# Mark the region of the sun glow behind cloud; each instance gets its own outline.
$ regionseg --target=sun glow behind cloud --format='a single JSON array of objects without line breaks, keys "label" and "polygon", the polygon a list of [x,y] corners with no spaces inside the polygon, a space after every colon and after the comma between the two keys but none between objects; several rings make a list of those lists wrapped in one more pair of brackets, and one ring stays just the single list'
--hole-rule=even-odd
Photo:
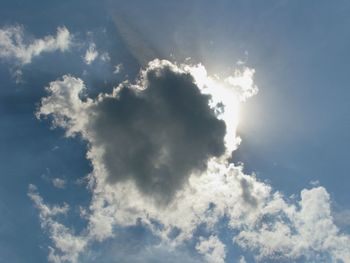
[{"label": "sun glow behind cloud", "polygon": [[[93,170],[88,178],[92,199],[88,207],[83,208],[81,217],[89,221],[86,229],[77,234],[59,221],[56,210],[69,212],[67,206],[47,206],[34,186],[29,187],[29,195],[39,210],[42,227],[48,231],[53,244],[50,248],[50,261],[55,262],[79,262],[80,255],[96,242],[101,242],[109,238],[118,238],[118,229],[141,224],[159,238],[160,243],[172,249],[191,240],[196,244],[195,249],[210,263],[223,263],[226,256],[226,245],[219,239],[218,224],[223,217],[227,217],[226,231],[231,234],[233,243],[243,248],[255,251],[256,259],[271,258],[316,258],[346,259],[350,253],[348,246],[349,236],[341,234],[332,220],[329,195],[323,187],[302,190],[300,201],[287,198],[267,184],[259,181],[255,176],[244,174],[242,166],[229,163],[229,157],[239,144],[236,133],[239,117],[239,105],[258,92],[253,80],[254,70],[249,68],[234,71],[233,75],[222,78],[209,76],[203,65],[177,64],[157,59],[150,62],[133,82],[125,81],[108,93],[102,93],[95,99],[82,100],[80,94],[87,92],[83,80],[67,75],[49,84],[47,97],[43,98],[37,116],[51,116],[55,126],[63,128],[67,137],[81,136],[88,144],[87,158],[91,161]],[[199,226],[205,226],[204,234],[198,234]],[[134,155],[140,155],[141,159],[134,163]],[[134,168],[145,167],[149,172]],[[190,158],[196,162],[183,163]],[[163,164],[168,169],[158,170]],[[120,167],[126,174],[119,175]],[[120,164],[116,167],[112,166],[115,162]],[[225,123],[225,131],[221,122]]]},{"label": "sun glow behind cloud", "polygon": [[[251,68],[246,67],[242,69],[236,69],[233,75],[228,76],[223,79],[215,73],[214,77],[208,75],[205,67],[201,63],[196,65],[183,65],[184,69],[192,74],[198,86],[204,94],[208,94],[211,95],[211,107],[218,107],[217,113],[219,119],[221,119],[225,122],[227,131],[226,132],[225,140],[227,153],[229,155],[235,150],[240,142],[240,139],[237,135],[237,129],[240,119],[240,104],[245,102],[248,98],[257,94],[258,89],[253,80],[255,70]],[[224,107],[221,110],[220,107]]]},{"label": "sun glow behind cloud", "polygon": [[[236,134],[239,112],[239,105],[246,99],[246,95],[242,92],[241,84],[245,78],[252,78],[254,74],[244,74],[248,69],[237,71],[231,77],[231,83],[217,77],[210,77],[202,64],[193,65],[181,64],[175,64],[165,60],[156,60],[150,62],[147,67],[140,72],[139,78],[133,85],[127,82],[128,88],[142,93],[153,86],[152,73],[157,78],[161,79],[167,70],[185,79],[191,77],[202,94],[210,95],[209,106],[215,114],[218,119],[225,122],[226,130],[224,137],[225,150],[219,157],[208,160],[206,171],[192,173],[182,188],[178,189],[170,202],[164,207],[160,207],[154,201],[152,196],[145,195],[137,189],[133,181],[119,182],[114,185],[108,183],[108,174],[103,157],[104,148],[96,145],[96,138],[92,137],[95,132],[89,123],[90,116],[100,114],[94,109],[106,99],[118,100],[121,95],[123,88],[118,85],[111,94],[100,94],[97,100],[81,101],[80,94],[86,90],[84,84],[80,79],[69,76],[64,76],[63,80],[53,81],[47,89],[51,95],[42,99],[42,104],[37,116],[53,115],[54,125],[64,128],[68,137],[79,134],[90,143],[90,149],[87,155],[93,165],[94,170],[90,177],[90,181],[93,198],[90,206],[84,214],[89,219],[89,225],[83,236],[78,235],[75,239],[68,231],[67,238],[74,244],[79,243],[79,249],[70,250],[61,244],[67,241],[64,236],[55,234],[57,225],[65,229],[65,227],[46,215],[42,215],[43,224],[45,228],[52,229],[52,239],[56,249],[51,251],[51,258],[57,258],[58,263],[66,258],[72,261],[77,260],[81,251],[94,240],[101,241],[114,235],[113,226],[126,226],[135,224],[139,217],[158,236],[162,237],[163,241],[173,246],[191,238],[195,229],[202,223],[214,226],[219,218],[224,215],[228,200],[225,193],[229,193],[230,184],[233,189],[240,187],[240,177],[233,177],[241,173],[239,168],[230,169],[226,161],[239,144]],[[217,207],[211,216],[206,212],[212,201]],[[257,89],[252,79],[245,79],[245,83],[252,83],[251,87],[245,86],[245,89]],[[181,232],[174,238],[169,238],[170,233],[178,228]],[[40,198],[33,198],[38,208],[47,207],[41,202],[37,202]],[[157,221],[164,226],[161,230],[153,224],[153,220]],[[30,191],[30,198],[37,197],[36,189]],[[220,240],[213,236],[208,240],[217,240],[216,245],[222,246]],[[225,179],[225,172],[232,175]],[[191,149],[185,147],[182,154]],[[235,199],[241,195],[238,191]],[[201,238],[201,245],[206,243]],[[198,109],[194,108],[189,111],[194,111]],[[249,183],[249,178],[244,180]],[[197,218],[196,214],[201,216]]]}]

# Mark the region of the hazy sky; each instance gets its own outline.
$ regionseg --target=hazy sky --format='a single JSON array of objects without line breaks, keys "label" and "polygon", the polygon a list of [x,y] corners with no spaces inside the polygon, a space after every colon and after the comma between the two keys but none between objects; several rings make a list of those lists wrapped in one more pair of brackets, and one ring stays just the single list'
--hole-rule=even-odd
[{"label": "hazy sky", "polygon": [[44,1],[1,0],[0,17],[0,106],[1,123],[0,138],[1,175],[0,181],[0,262],[150,262],[212,262],[350,262],[350,181],[348,169],[350,140],[350,91],[348,84],[350,61],[349,1],[193,1],[118,1],[108,0]]}]

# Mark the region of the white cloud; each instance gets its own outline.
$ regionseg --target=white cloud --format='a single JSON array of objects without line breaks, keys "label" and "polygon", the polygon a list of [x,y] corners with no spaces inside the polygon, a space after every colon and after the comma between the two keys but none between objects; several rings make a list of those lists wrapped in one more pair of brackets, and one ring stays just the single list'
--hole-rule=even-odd
[{"label": "white cloud", "polygon": [[64,215],[68,213],[69,207],[66,203],[61,206],[50,206],[44,203],[42,197],[38,194],[36,186],[30,184],[29,188],[28,195],[31,198],[39,212],[39,215],[41,223],[41,227],[47,231],[53,243],[54,247],[48,247],[49,251],[49,255],[48,257],[49,261],[56,263],[66,262],[70,262],[74,263],[78,261],[79,254],[83,251],[87,243],[85,239],[81,237],[74,235],[71,230],[62,224],[56,219],[59,215]]},{"label": "white cloud", "polygon": [[204,255],[204,257],[208,263],[224,263],[225,261],[226,252],[225,249],[225,245],[219,240],[217,236],[216,236],[211,235],[208,239],[200,238],[200,242],[196,244],[196,248],[199,253]]},{"label": "white cloud", "polygon": [[349,262],[350,255],[349,236],[339,233],[339,230],[334,223],[330,208],[330,197],[326,190],[322,187],[308,189],[304,189],[301,193],[301,200],[296,204],[289,205],[283,201],[278,197],[273,200],[264,207],[261,211],[261,216],[274,216],[269,220],[260,220],[253,225],[239,233],[234,239],[238,244],[244,247],[258,250],[258,258],[275,257],[284,257],[293,259],[305,256],[309,262],[341,260],[344,262]]},{"label": "white cloud", "polygon": [[108,53],[108,52],[99,53],[97,49],[96,48],[96,44],[94,43],[90,43],[89,47],[87,49],[83,58],[85,63],[88,65],[92,64],[95,60],[99,58],[101,60],[105,62],[110,61],[110,57]]},{"label": "white cloud", "polygon": [[62,189],[65,188],[66,184],[66,181],[64,179],[58,178],[54,178],[53,180],[52,178],[52,183],[54,187]]},{"label": "white cloud", "polygon": [[113,73],[115,74],[119,74],[123,69],[123,64],[120,63],[116,65],[114,70]]},{"label": "white cloud", "polygon": [[51,207],[44,204],[43,199],[37,194],[37,190],[36,186],[32,185],[29,185],[29,190],[28,194],[38,209],[39,209],[41,217],[46,218],[51,216],[55,216],[61,214],[67,214],[69,207],[66,203],[62,206],[53,206]]},{"label": "white cloud", "polygon": [[[93,170],[89,178],[92,200],[90,205],[83,214],[88,219],[88,228],[80,235],[73,236],[68,229],[56,222],[48,224],[65,229],[60,231],[53,227],[48,227],[56,250],[60,252],[51,257],[52,261],[67,258],[77,258],[90,242],[101,241],[116,235],[115,226],[122,227],[137,225],[140,221],[166,244],[175,247],[187,240],[191,240],[198,226],[205,226],[207,231],[214,231],[219,220],[225,215],[228,220],[227,231],[232,230],[234,242],[243,248],[255,251],[257,259],[274,258],[286,258],[294,260],[305,256],[309,262],[325,259],[329,261],[343,260],[350,263],[349,236],[340,233],[333,220],[330,208],[330,196],[323,187],[302,190],[299,201],[286,198],[280,193],[272,190],[271,186],[258,180],[253,176],[244,174],[241,166],[236,166],[227,162],[226,158],[236,147],[236,129],[237,121],[223,111],[216,116],[226,122],[227,132],[225,138],[226,151],[221,157],[209,158],[206,169],[200,173],[193,172],[185,184],[175,192],[174,196],[166,205],[160,206],[152,197],[142,192],[133,180],[122,180],[112,185],[108,180],[108,173],[103,156],[106,150],[105,146],[97,143],[95,126],[91,124],[92,118],[98,114],[96,110],[101,102],[116,99],[120,94],[122,87],[118,87],[110,94],[100,94],[97,99],[80,99],[86,89],[82,80],[69,76],[65,76],[60,80],[51,82],[48,88],[49,95],[42,100],[37,116],[52,116],[53,125],[64,128],[67,136],[79,135],[88,142],[89,149],[86,157],[91,161]],[[154,60],[140,75],[134,84],[124,83],[129,88],[141,93],[148,86],[149,76],[158,76],[162,74],[162,69],[167,66],[173,71],[192,75],[202,93],[212,95],[212,103],[223,102],[226,112],[233,113],[244,99],[255,94],[257,89],[253,81],[254,70],[247,69],[224,79],[223,83],[208,77],[204,67],[200,65],[194,66],[175,65],[165,61]],[[206,239],[200,237],[196,249],[210,262],[224,262],[225,247],[217,237],[213,235]],[[41,215],[47,210],[41,199],[32,194]],[[43,222],[51,221],[51,213],[46,216],[40,216]],[[61,245],[66,237],[69,246]],[[175,236],[170,234],[175,230],[179,233]]]},{"label": "white cloud", "polygon": [[99,54],[97,50],[96,51],[96,46],[93,42],[86,51],[85,56],[84,54],[84,59],[85,63],[89,65],[97,58]]},{"label": "white cloud", "polygon": [[243,71],[236,70],[233,76],[230,76],[225,79],[225,82],[232,86],[236,87],[241,90],[240,94],[241,93],[240,99],[243,101],[257,94],[258,90],[257,86],[254,84],[253,80],[253,76],[255,72],[255,70],[250,68],[245,67]]},{"label": "white cloud", "polygon": [[[57,81],[51,82],[47,89],[53,95],[42,99],[42,105],[38,114],[45,115],[53,114],[54,118],[53,125],[65,128],[67,128],[67,136],[71,136],[76,133],[82,130],[86,124],[88,116],[84,116],[84,110],[85,106],[91,101],[89,100],[85,103],[82,102],[80,98],[81,93],[85,90],[85,86],[82,80],[77,78],[72,77],[67,75],[68,76],[64,76],[62,81]],[[66,119],[68,116],[72,116],[75,112],[78,115],[73,118]]]},{"label": "white cloud", "polygon": [[56,36],[52,36],[50,35],[40,39],[36,39],[30,40],[30,36],[26,35],[22,26],[12,26],[8,27],[0,28],[0,58],[5,59],[13,59],[20,64],[23,65],[30,63],[34,57],[36,57],[43,53],[48,52],[60,51],[63,52],[67,51],[70,47],[72,38],[70,33],[66,27],[58,27]]}]

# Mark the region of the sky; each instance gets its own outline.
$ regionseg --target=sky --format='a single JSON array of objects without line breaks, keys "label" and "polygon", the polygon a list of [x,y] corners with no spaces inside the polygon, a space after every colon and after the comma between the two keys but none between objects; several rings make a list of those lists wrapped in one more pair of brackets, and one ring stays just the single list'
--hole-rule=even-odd
[{"label": "sky", "polygon": [[350,91],[348,87],[350,32],[349,2],[272,0],[264,1],[243,0],[129,1],[100,0],[46,1],[1,0],[0,17],[0,159],[0,263],[45,262],[165,263],[324,262],[350,262],[350,181],[348,169],[350,138]]}]

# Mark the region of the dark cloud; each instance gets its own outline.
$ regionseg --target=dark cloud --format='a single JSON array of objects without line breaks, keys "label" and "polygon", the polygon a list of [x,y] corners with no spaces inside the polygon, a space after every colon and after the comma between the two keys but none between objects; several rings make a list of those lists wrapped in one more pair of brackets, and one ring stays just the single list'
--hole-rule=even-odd
[{"label": "dark cloud", "polygon": [[91,130],[95,146],[100,146],[104,149],[103,160],[108,171],[110,183],[132,179],[143,193],[157,197],[166,202],[185,182],[192,172],[205,170],[208,158],[222,155],[225,149],[224,138],[226,127],[223,121],[218,120],[213,110],[208,105],[211,96],[202,94],[189,73],[179,72],[167,65],[162,65],[161,67],[147,70],[145,77],[146,88],[141,91],[125,86],[120,91],[116,97],[106,97],[93,107],[94,116],[91,120]]},{"label": "dark cloud", "polygon": [[240,181],[242,192],[242,197],[244,201],[250,205],[255,208],[258,204],[258,200],[252,195],[253,187],[252,183],[247,181],[246,179],[242,178]]}]

